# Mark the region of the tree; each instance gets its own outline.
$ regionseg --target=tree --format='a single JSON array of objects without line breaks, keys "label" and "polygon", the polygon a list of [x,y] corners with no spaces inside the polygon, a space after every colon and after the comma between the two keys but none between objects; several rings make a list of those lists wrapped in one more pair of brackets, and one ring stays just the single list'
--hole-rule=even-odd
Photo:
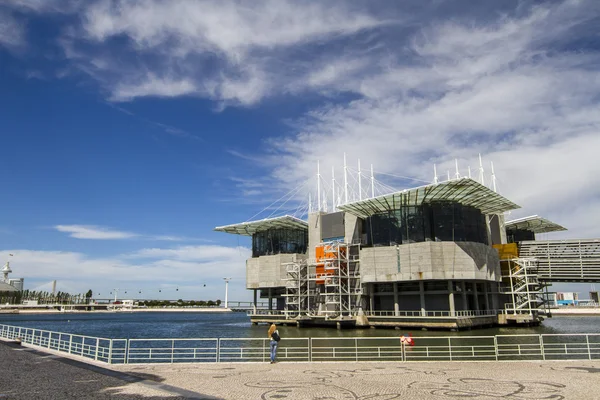
[{"label": "tree", "polygon": [[85,294],[85,298],[88,299],[92,298],[93,293],[91,289]]},{"label": "tree", "polygon": [[216,305],[219,306],[221,305],[221,300],[219,299],[216,300]]}]

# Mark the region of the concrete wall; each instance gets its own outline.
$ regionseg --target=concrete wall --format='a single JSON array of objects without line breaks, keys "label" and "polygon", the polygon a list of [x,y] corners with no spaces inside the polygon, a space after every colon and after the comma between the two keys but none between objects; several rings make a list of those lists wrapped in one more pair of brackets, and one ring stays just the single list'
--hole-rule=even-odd
[{"label": "concrete wall", "polygon": [[316,261],[316,253],[315,246],[322,242],[321,233],[321,228],[320,224],[321,220],[321,216],[325,212],[315,212],[309,214],[308,219],[308,256],[309,264],[314,264]]},{"label": "concrete wall", "polygon": [[384,247],[363,248],[360,253],[360,259],[362,282],[387,282],[413,280],[444,279],[471,279],[501,281],[501,275],[497,250],[483,244],[470,242],[424,242],[418,243]]},{"label": "concrete wall", "polygon": [[305,260],[307,256],[302,254],[279,254],[277,255],[262,256],[255,258],[251,258],[246,261],[246,289],[252,289],[280,287],[285,286],[287,275],[285,263],[294,262]]},{"label": "concrete wall", "polygon": [[358,243],[361,238],[361,229],[362,221],[357,217],[349,213],[345,213],[344,217],[345,229],[345,243]]}]

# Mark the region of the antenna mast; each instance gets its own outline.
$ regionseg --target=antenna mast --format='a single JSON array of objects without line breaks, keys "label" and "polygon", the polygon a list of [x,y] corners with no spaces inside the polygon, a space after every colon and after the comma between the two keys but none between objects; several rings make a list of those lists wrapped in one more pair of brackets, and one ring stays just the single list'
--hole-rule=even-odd
[{"label": "antenna mast", "polygon": [[434,184],[440,183],[439,182],[439,181],[437,173],[436,164],[434,164]]}]

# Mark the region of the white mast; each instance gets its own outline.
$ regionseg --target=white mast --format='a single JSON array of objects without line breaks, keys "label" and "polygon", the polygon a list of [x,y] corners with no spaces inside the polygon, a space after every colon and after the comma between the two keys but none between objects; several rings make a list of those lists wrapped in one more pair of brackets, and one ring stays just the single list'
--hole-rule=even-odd
[{"label": "white mast", "polygon": [[440,183],[439,182],[439,181],[437,173],[436,164],[434,164],[434,184]]},{"label": "white mast", "polygon": [[371,163],[371,197],[374,198],[375,196],[375,191],[374,186],[375,188],[374,181],[374,177],[373,166]]},{"label": "white mast", "polygon": [[484,172],[482,161],[481,154],[479,154],[479,169],[480,177],[479,175],[480,183],[483,185],[485,185]]},{"label": "white mast", "polygon": [[460,176],[458,164],[458,160],[456,158],[455,161],[456,173],[455,175],[456,179],[460,179]]},{"label": "white mast", "polygon": [[332,165],[332,212],[335,212],[336,208],[336,202],[335,189],[335,185],[336,181],[335,180],[335,175],[334,168]]},{"label": "white mast", "polygon": [[449,170],[447,170],[447,181],[450,181],[451,179]]},{"label": "white mast", "polygon": [[468,168],[468,177],[471,178],[471,170],[469,165]]},{"label": "white mast", "polygon": [[317,211],[321,211],[321,199],[320,180],[320,163],[318,160],[317,165],[317,203],[318,201]]},{"label": "white mast", "polygon": [[362,199],[362,187],[361,170],[360,159],[358,159],[358,177],[359,201],[363,200]]},{"label": "white mast", "polygon": [[348,202],[348,190],[347,173],[346,154],[345,152],[344,154],[344,204],[347,204]]},{"label": "white mast", "polygon": [[492,181],[492,188],[494,192],[497,192],[496,181],[496,179],[494,169],[493,162],[491,162]]}]

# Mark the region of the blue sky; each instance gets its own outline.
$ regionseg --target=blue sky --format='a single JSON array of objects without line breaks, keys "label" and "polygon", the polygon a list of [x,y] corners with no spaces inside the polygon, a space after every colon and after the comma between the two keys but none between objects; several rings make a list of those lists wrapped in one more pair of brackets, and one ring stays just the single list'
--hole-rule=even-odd
[{"label": "blue sky", "polygon": [[[132,1],[6,0],[0,3],[0,175],[4,191],[0,199],[0,254],[12,256],[13,276],[25,276],[27,288],[35,288],[57,278],[61,290],[107,292],[116,287],[153,296],[195,298],[223,298],[223,276],[232,276],[231,299],[249,299],[243,287],[249,240],[211,231],[215,226],[244,221],[314,175],[318,159],[324,172],[341,165],[344,151],[353,166],[358,159],[382,172],[416,178],[385,182],[399,189],[431,180],[434,162],[443,175],[457,159],[465,176],[467,165],[476,170],[478,153],[494,163],[500,192],[523,207],[508,218],[538,214],[565,225],[570,230],[547,238],[597,237],[600,200],[599,126],[600,4],[593,0],[472,2],[454,1],[341,1],[319,2],[269,1]],[[306,198],[302,190],[291,206]]]}]

